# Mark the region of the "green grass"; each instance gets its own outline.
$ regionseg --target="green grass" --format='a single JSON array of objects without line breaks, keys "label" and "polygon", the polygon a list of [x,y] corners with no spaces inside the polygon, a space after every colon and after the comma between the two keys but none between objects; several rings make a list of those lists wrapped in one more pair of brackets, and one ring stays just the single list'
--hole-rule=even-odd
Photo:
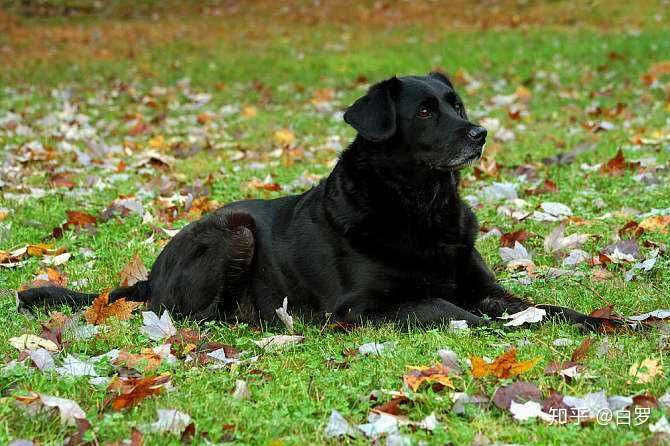
[{"label": "green grass", "polygon": [[[1,72],[0,119],[7,109],[20,114],[28,127],[64,105],[52,92],[68,89],[71,102],[100,126],[93,136],[70,142],[85,152],[90,139],[99,139],[111,145],[134,141],[140,154],[153,134],[184,141],[201,127],[194,118],[205,110],[218,113],[222,106],[257,106],[258,116],[248,119],[237,113],[215,119],[220,127],[207,130],[210,148],[175,162],[172,172],[134,169],[135,156],[113,155],[110,165],[126,160],[128,177],[111,183],[112,170],[96,165],[77,168],[70,155],[59,153],[54,161],[20,164],[22,176],[16,183],[7,179],[3,192],[15,192],[20,183],[47,189],[48,196],[20,203],[0,197],[0,206],[11,209],[0,231],[0,251],[48,239],[53,228],[65,222],[65,210],[82,210],[96,215],[121,194],[133,194],[158,177],[170,177],[183,186],[212,175],[211,198],[223,204],[250,196],[277,197],[287,192],[248,192],[240,188],[253,177],[264,179],[269,173],[284,187],[305,173],[326,174],[335,152],[314,150],[334,135],[348,141],[354,132],[330,113],[317,113],[309,101],[316,89],[331,88],[336,92],[334,111],[341,110],[365,91],[354,83],[359,74],[373,81],[395,74],[424,73],[439,65],[452,74],[462,69],[482,84],[476,91],[460,88],[472,118],[494,117],[515,131],[516,139],[500,144],[495,160],[506,167],[497,181],[516,181],[512,166],[531,163],[586,142],[596,146],[568,166],[537,166],[539,178],[550,178],[560,187],[557,193],[527,197],[530,209],[546,200],[568,204],[588,224],[568,226],[568,233],[585,232],[594,235],[583,249],[595,255],[631,217],[616,215],[623,207],[643,211],[670,207],[667,168],[670,144],[635,146],[628,139],[637,133],[670,132],[667,92],[644,85],[640,79],[652,63],[664,60],[670,52],[670,34],[661,28],[646,28],[635,34],[588,29],[542,28],[454,32],[402,27],[387,31],[344,32],[326,28],[302,30],[276,40],[224,41],[207,47],[188,41],[141,49],[135,59],[85,60],[10,68]],[[180,365],[160,369],[171,372],[175,390],[147,400],[119,414],[103,408],[106,392],[89,385],[87,379],[67,380],[26,367],[0,373],[0,444],[15,438],[35,439],[45,444],[57,444],[74,431],[52,415],[28,416],[16,408],[12,395],[33,390],[76,400],[85,411],[101,444],[129,437],[132,428],[154,422],[157,408],[175,408],[191,414],[198,430],[218,442],[230,433],[223,425],[232,424],[239,444],[317,444],[329,442],[322,433],[333,408],[355,423],[364,423],[372,403],[366,396],[375,389],[400,390],[406,366],[434,364],[438,348],[453,348],[463,360],[471,355],[495,356],[516,345],[521,358],[541,357],[540,364],[523,376],[547,393],[551,388],[572,396],[605,389],[608,395],[631,395],[646,392],[659,396],[669,390],[664,377],[649,384],[630,383],[629,366],[648,357],[667,363],[668,353],[657,346],[662,332],[609,334],[609,354],[601,356],[592,353],[586,362],[589,376],[570,382],[542,373],[548,361],[568,359],[574,347],[555,347],[552,340],[567,337],[579,342],[585,335],[567,324],[548,323],[531,329],[454,332],[444,329],[398,331],[392,327],[363,327],[347,334],[298,324],[306,342],[283,351],[262,353],[258,362],[223,371]],[[590,266],[579,266],[585,278],[542,278],[545,270],[561,262],[543,252],[542,240],[555,225],[527,220],[515,223],[497,213],[493,203],[475,208],[482,226],[499,228],[504,232],[524,228],[538,235],[523,244],[534,252],[539,274],[531,285],[523,285],[501,264],[497,239],[480,240],[478,247],[505,287],[536,302],[566,305],[587,312],[604,305],[602,296],[625,315],[670,307],[670,263],[663,253],[654,269],[631,283],[623,281],[624,267],[608,266],[613,276],[604,282],[592,281]],[[548,426],[539,422],[519,423],[494,406],[468,410],[465,416],[450,415],[450,393],[422,389],[407,414],[416,421],[435,411],[441,425],[434,433],[404,431],[414,442],[468,444],[481,432],[494,442],[528,444],[630,444],[650,437],[648,426]],[[88,281],[83,289],[94,290],[116,286],[119,272],[137,251],[149,266],[168,237],[157,232],[153,242],[145,243],[153,229],[137,216],[100,223],[93,232],[68,232],[54,244],[66,247],[74,256],[60,268],[71,281]],[[65,351],[85,358],[121,347],[136,351],[156,344],[140,334],[141,319],[138,315],[90,341],[73,341]],[[633,179],[631,171],[617,177],[585,172],[579,165],[606,162],[621,147],[629,160],[652,156],[666,169],[656,174],[661,183],[653,188]],[[273,133],[288,126],[296,135],[298,146],[315,155],[285,168],[273,157],[257,170],[250,161],[230,161],[237,149],[265,155],[275,148]],[[16,312],[13,299],[0,299],[0,364],[19,357],[6,340],[24,333],[38,333],[43,314],[33,321]],[[252,341],[268,334],[248,327],[209,323],[199,327],[210,339],[261,354]],[[523,84],[533,92],[528,118],[513,122],[502,108],[488,105],[492,96],[512,93]],[[396,349],[379,357],[353,357],[346,369],[330,369],[327,358],[343,359],[343,351],[369,341],[397,341]],[[75,172],[75,180],[82,186],[89,175],[99,176],[109,187],[99,190],[81,186],[71,193],[48,186],[49,170],[61,168]],[[35,257],[21,268],[0,269],[0,287],[14,289],[32,280],[41,266]],[[35,136],[12,136],[0,129],[2,156],[35,139],[55,147],[59,142],[36,130]],[[130,138],[122,127],[124,116],[140,113],[147,122],[164,115],[148,134]],[[454,381],[458,391],[493,393],[496,383],[473,379],[468,370]],[[585,110],[594,103],[607,108],[624,102],[631,117],[589,117]],[[194,109],[176,82],[189,77],[192,91],[212,94],[210,103]],[[579,127],[589,119],[612,121],[616,129],[593,134]],[[236,378],[249,381],[252,399],[240,401],[231,398]],[[469,178],[462,195],[475,194],[493,180]],[[156,85],[168,89],[155,108],[142,103]],[[641,241],[669,244],[668,233],[652,232],[642,234]],[[176,437],[146,434],[147,444],[180,443]],[[257,79],[273,94],[269,103],[251,85]],[[141,201],[156,216],[157,202],[149,196]],[[90,248],[97,254],[93,262],[78,253],[80,248]],[[651,419],[656,422],[663,410],[654,408]],[[131,87],[111,95],[122,82]],[[593,204],[598,197],[607,205],[601,209]],[[616,213],[608,219],[595,219],[608,212]],[[612,50],[624,59],[610,60]],[[366,444],[361,438],[347,443]]]}]

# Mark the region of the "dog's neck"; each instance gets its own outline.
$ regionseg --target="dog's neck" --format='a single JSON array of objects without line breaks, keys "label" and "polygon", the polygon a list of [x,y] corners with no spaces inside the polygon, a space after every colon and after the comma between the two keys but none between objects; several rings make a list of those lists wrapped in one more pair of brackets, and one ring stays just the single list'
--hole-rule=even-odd
[{"label": "dog's neck", "polygon": [[393,140],[377,142],[372,142],[362,139],[359,135],[342,154],[338,163],[326,182],[326,203],[336,195],[345,198],[351,209],[330,210],[331,218],[346,228],[373,221],[425,230],[442,230],[450,224],[449,220],[460,216],[462,203],[458,195],[459,175],[457,171],[435,171],[415,166],[400,166],[390,158],[391,144],[399,144]]}]

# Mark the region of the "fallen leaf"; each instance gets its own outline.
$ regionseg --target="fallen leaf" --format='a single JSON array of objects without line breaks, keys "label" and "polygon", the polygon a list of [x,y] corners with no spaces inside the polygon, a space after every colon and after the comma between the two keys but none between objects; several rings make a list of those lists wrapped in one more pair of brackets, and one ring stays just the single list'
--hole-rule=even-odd
[{"label": "fallen leaf", "polygon": [[162,361],[162,357],[151,349],[149,348],[145,348],[138,354],[134,354],[124,350],[120,351],[117,358],[112,362],[117,365],[123,365],[129,368],[140,369],[146,371],[154,370],[160,366]]},{"label": "fallen leaf", "polygon": [[57,408],[59,412],[62,423],[67,423],[74,424],[79,419],[85,419],[86,415],[77,402],[68,399],[32,392],[27,396],[13,396],[17,400],[18,404],[32,412],[38,411],[44,408]]},{"label": "fallen leaf", "polygon": [[280,146],[289,146],[294,143],[296,138],[294,133],[288,129],[282,129],[274,132],[273,138],[276,144]]},{"label": "fallen leaf", "polygon": [[498,388],[494,394],[492,400],[495,405],[500,408],[505,410],[509,409],[512,402],[522,403],[529,401],[541,401],[541,393],[538,387],[534,384],[528,382],[518,381],[506,386]]},{"label": "fallen leaf", "polygon": [[148,272],[139,254],[135,254],[131,261],[124,267],[120,274],[121,281],[120,286],[131,286],[139,282],[148,280]]},{"label": "fallen leaf", "polygon": [[395,348],[395,342],[391,341],[388,341],[383,343],[377,343],[375,342],[362,344],[357,350],[359,354],[364,355],[381,355],[385,351],[391,350]]},{"label": "fallen leaf", "polygon": [[629,375],[635,378],[637,383],[649,383],[655,380],[655,378],[663,375],[663,368],[659,365],[659,361],[653,359],[647,358],[642,361],[634,363],[629,370]]},{"label": "fallen leaf", "polygon": [[61,376],[70,377],[80,377],[84,376],[97,377],[98,375],[93,364],[89,362],[83,361],[71,355],[67,355],[63,362],[62,366],[55,369]]},{"label": "fallen leaf", "polygon": [[450,369],[441,363],[439,363],[433,366],[409,367],[408,371],[403,377],[404,383],[413,391],[417,391],[423,383],[437,384],[443,387],[453,388],[453,385],[448,375],[450,373]]},{"label": "fallen leaf", "polygon": [[539,322],[544,318],[546,314],[546,310],[539,308],[531,306],[519,312],[509,315],[504,315],[498,318],[501,319],[511,320],[503,325],[507,326],[520,326],[526,323],[535,323]]},{"label": "fallen leaf", "polygon": [[394,397],[386,403],[380,404],[372,408],[373,412],[374,411],[387,413],[393,415],[402,415],[406,411],[399,406],[402,404],[408,403],[410,401],[408,397],[403,395],[399,395]]},{"label": "fallen leaf", "polygon": [[438,356],[440,357],[442,364],[450,370],[454,374],[462,374],[462,369],[459,363],[459,359],[457,354],[453,351],[448,349],[442,349],[438,351]]},{"label": "fallen leaf", "polygon": [[237,379],[236,381],[235,388],[232,397],[237,400],[248,399],[251,397],[251,393],[249,389],[246,381]]},{"label": "fallen leaf", "polygon": [[664,215],[662,216],[655,216],[649,217],[640,222],[639,227],[646,231],[656,232],[667,233],[667,229],[670,224],[670,215]]},{"label": "fallen leaf", "polygon": [[519,421],[524,421],[535,418],[539,418],[550,423],[555,417],[542,411],[542,406],[540,403],[533,401],[529,401],[525,403],[521,404],[511,401],[510,411],[515,419]]},{"label": "fallen leaf", "polygon": [[97,221],[97,218],[90,214],[80,211],[66,211],[67,222],[65,224],[64,229],[71,227],[75,227],[79,228],[96,225]]},{"label": "fallen leaf", "polygon": [[395,416],[384,413],[371,412],[368,416],[368,423],[358,425],[357,427],[366,437],[375,439],[381,436],[397,434],[399,432],[398,427],[398,420]]},{"label": "fallen leaf", "polygon": [[146,334],[153,340],[161,340],[175,335],[177,331],[167,310],[165,310],[160,318],[152,311],[148,311],[142,312],[143,320],[143,324],[142,331]]},{"label": "fallen leaf", "polygon": [[84,317],[89,324],[97,325],[104,324],[108,319],[113,318],[120,320],[126,320],[130,318],[132,311],[139,307],[142,303],[127,301],[123,298],[119,299],[110,304],[108,303],[109,297],[107,292],[105,292],[97,297],[90,306],[84,312]]},{"label": "fallen leaf", "polygon": [[54,361],[49,351],[42,348],[37,348],[39,349],[29,351],[29,356],[35,365],[39,370],[44,371],[52,370],[55,366]]},{"label": "fallen leaf", "polygon": [[170,375],[166,373],[154,377],[136,378],[123,378],[117,377],[113,378],[108,387],[108,391],[117,394],[110,398],[107,403],[110,404],[113,410],[118,411],[138,403],[148,397],[159,393],[170,383]]},{"label": "fallen leaf", "polygon": [[506,264],[508,269],[513,270],[521,267],[527,269],[534,268],[534,264],[532,260],[532,257],[523,245],[517,241],[514,244],[514,248],[500,247],[499,252],[500,256]]},{"label": "fallen leaf", "polygon": [[277,315],[287,328],[291,333],[294,329],[292,316],[287,312],[288,299],[289,298],[285,297],[282,304],[282,307],[275,309]]},{"label": "fallen leaf", "polygon": [[158,420],[150,425],[150,430],[153,432],[166,433],[170,433],[174,435],[180,436],[191,422],[191,417],[186,413],[173,409],[157,409],[158,416]]},{"label": "fallen leaf", "polygon": [[486,362],[483,358],[475,356],[471,357],[472,369],[472,375],[476,378],[481,378],[492,375],[498,378],[508,378],[519,375],[528,371],[538,362],[540,358],[535,358],[517,363],[516,356],[516,349],[512,348],[499,356],[490,364]]},{"label": "fallen leaf", "polygon": [[591,348],[595,338],[588,337],[584,339],[580,345],[574,351],[571,356],[571,361],[577,362],[581,362],[585,360]]},{"label": "fallen leaf", "polygon": [[551,253],[560,251],[566,249],[570,249],[577,248],[584,244],[588,239],[588,234],[575,234],[565,237],[563,236],[565,228],[565,224],[561,224],[550,233],[544,240],[544,247],[546,252]]},{"label": "fallen leaf", "polygon": [[662,416],[656,423],[649,425],[649,430],[654,433],[660,433],[670,435],[670,423],[666,417]]},{"label": "fallen leaf", "polygon": [[274,336],[270,336],[253,342],[259,347],[263,349],[273,349],[295,344],[300,343],[304,340],[304,336],[296,335],[276,335]]},{"label": "fallen leaf", "polygon": [[532,235],[528,231],[521,229],[516,231],[507,233],[503,233],[500,239],[500,243],[501,247],[513,248],[516,242],[522,242],[529,238]]},{"label": "fallen leaf", "polygon": [[355,428],[336,410],[332,410],[329,419],[329,421],[325,429],[325,433],[326,437],[334,438],[345,437],[345,436],[354,437],[360,435],[360,432]]},{"label": "fallen leaf", "polygon": [[626,170],[637,170],[640,166],[640,162],[630,162],[626,161],[622,150],[620,148],[614,157],[605,163],[600,169],[600,172],[612,175],[619,175]]},{"label": "fallen leaf", "polygon": [[18,337],[14,337],[9,339],[9,344],[21,351],[26,350],[36,350],[42,348],[48,351],[54,352],[58,351],[58,346],[53,341],[29,334],[25,334]]}]

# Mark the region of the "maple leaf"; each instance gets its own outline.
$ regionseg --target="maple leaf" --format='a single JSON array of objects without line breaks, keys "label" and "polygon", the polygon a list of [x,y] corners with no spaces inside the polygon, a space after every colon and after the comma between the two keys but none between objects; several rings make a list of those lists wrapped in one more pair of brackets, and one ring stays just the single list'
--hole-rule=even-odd
[{"label": "maple leaf", "polygon": [[424,383],[435,383],[444,387],[454,388],[454,387],[448,375],[450,373],[450,369],[441,363],[439,363],[433,366],[409,367],[409,371],[403,376],[403,380],[406,385],[414,391],[415,391]]},{"label": "maple leaf", "polygon": [[640,162],[630,162],[626,161],[622,150],[620,148],[614,157],[605,163],[600,169],[602,173],[613,175],[617,175],[621,174],[624,170],[637,170],[640,166]]},{"label": "maple leaf", "polygon": [[640,223],[639,227],[646,231],[653,231],[665,233],[667,232],[667,228],[670,223],[670,215],[666,215],[662,216],[654,216],[647,218]]},{"label": "maple leaf", "polygon": [[273,138],[276,144],[280,146],[290,146],[296,139],[294,134],[291,130],[287,129],[282,129],[274,132]]},{"label": "maple leaf", "polygon": [[629,370],[629,375],[636,378],[637,383],[643,384],[651,382],[658,376],[663,376],[663,370],[662,366],[659,366],[659,361],[647,358],[638,363],[634,363]]},{"label": "maple leaf", "polygon": [[38,411],[45,408],[57,408],[60,414],[61,422],[74,424],[78,420],[85,419],[86,415],[76,401],[40,393],[31,392],[28,396],[20,396],[14,395],[14,397],[20,405],[32,412]]},{"label": "maple leaf", "polygon": [[528,239],[532,234],[525,230],[521,229],[516,231],[502,234],[500,238],[500,243],[501,247],[513,248],[516,242],[522,242]]},{"label": "maple leaf", "polygon": [[584,339],[580,345],[574,350],[571,357],[571,361],[580,362],[586,359],[593,343],[596,339],[589,337]]},{"label": "maple leaf", "polygon": [[114,363],[115,364],[122,364],[129,368],[133,368],[135,369],[140,368],[148,371],[153,370],[159,367],[162,361],[162,357],[160,355],[150,348],[143,348],[139,354],[134,354],[124,350],[120,351]]},{"label": "maple leaf", "polygon": [[121,279],[120,286],[132,286],[138,282],[147,280],[148,276],[148,272],[143,262],[138,253],[136,253],[132,259],[123,269],[120,274]]},{"label": "maple leaf", "polygon": [[512,348],[496,358],[491,364],[487,363],[483,358],[474,356],[470,358],[472,365],[472,375],[476,378],[481,378],[492,375],[498,378],[508,378],[519,375],[526,372],[536,365],[540,357],[520,362],[516,361],[516,349]]},{"label": "maple leaf", "polygon": [[372,410],[376,412],[382,412],[387,413],[393,415],[403,415],[406,411],[399,406],[402,404],[408,403],[410,401],[408,397],[404,395],[397,395],[399,396],[394,396],[391,400],[385,403],[375,406]]},{"label": "maple leaf", "polygon": [[144,399],[150,396],[160,393],[170,382],[170,374],[166,373],[157,376],[140,378],[114,378],[108,387],[108,391],[117,394],[106,402],[113,410],[118,411],[139,403]]},{"label": "maple leaf", "polygon": [[139,307],[142,303],[126,301],[124,297],[117,300],[111,304],[108,303],[109,297],[108,292],[104,292],[94,300],[90,307],[87,308],[84,312],[84,316],[87,322],[94,325],[104,324],[109,318],[115,318],[119,320],[126,320],[130,318],[132,311]]},{"label": "maple leaf", "polygon": [[77,227],[81,228],[97,224],[97,218],[90,214],[84,212],[78,211],[66,211],[67,221],[65,225],[66,229],[71,226]]}]

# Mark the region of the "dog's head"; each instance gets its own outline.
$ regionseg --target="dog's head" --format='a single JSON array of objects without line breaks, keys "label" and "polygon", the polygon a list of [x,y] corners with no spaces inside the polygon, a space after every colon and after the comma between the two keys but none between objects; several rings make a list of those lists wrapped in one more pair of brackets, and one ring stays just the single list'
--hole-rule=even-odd
[{"label": "dog's head", "polygon": [[345,111],[344,120],[358,131],[360,137],[370,142],[393,141],[388,147],[393,151],[392,156],[398,161],[433,170],[455,170],[467,166],[481,156],[487,133],[486,129],[469,121],[463,103],[448,78],[440,73],[432,73],[427,76],[394,77],[373,85],[365,96],[360,98]]}]

